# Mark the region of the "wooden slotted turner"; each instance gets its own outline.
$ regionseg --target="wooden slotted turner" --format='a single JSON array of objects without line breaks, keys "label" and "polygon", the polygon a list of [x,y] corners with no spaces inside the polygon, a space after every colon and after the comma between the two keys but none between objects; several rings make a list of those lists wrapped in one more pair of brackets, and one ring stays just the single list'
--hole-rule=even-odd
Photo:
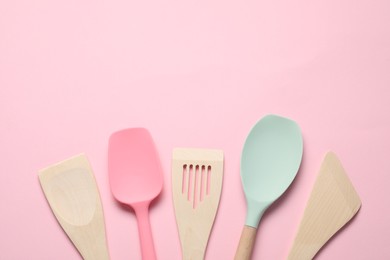
[{"label": "wooden slotted turner", "polygon": [[223,152],[219,150],[197,149],[189,149],[177,148],[173,150],[172,171],[172,186],[174,206],[181,244],[183,260],[193,260],[204,259],[206,248],[217,211],[220,199],[223,180]]},{"label": "wooden slotted turner", "polygon": [[39,178],[43,191],[52,210],[59,223],[68,236],[85,260],[109,260],[109,255],[106,240],[104,218],[98,189],[89,163],[85,155],[81,154],[46,168],[39,171]]},{"label": "wooden slotted turner", "polygon": [[308,260],[313,259],[322,246],[326,244],[329,239],[348,222],[351,220],[361,207],[361,202],[359,197],[343,168],[340,161],[334,153],[328,152],[323,161],[317,178],[306,206],[295,240],[288,256],[288,260]]}]

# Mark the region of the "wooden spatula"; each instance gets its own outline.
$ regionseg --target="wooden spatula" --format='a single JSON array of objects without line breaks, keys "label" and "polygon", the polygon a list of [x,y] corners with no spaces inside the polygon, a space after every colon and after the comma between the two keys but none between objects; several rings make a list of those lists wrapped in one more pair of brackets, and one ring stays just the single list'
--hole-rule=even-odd
[{"label": "wooden spatula", "polygon": [[85,155],[81,154],[46,168],[39,171],[39,179],[43,190],[49,204],[54,214],[61,226],[85,260],[105,260],[109,259],[105,233],[105,227],[100,197],[92,171],[88,161]]},{"label": "wooden spatula", "polygon": [[223,178],[223,152],[219,150],[197,149],[186,149],[178,148],[173,150],[172,173],[172,185],[174,206],[181,244],[183,260],[195,260],[204,259],[205,252],[220,200]]},{"label": "wooden spatula", "polygon": [[334,153],[330,152],[326,154],[321,166],[319,174],[313,188],[309,199],[295,239],[291,250],[288,257],[289,260],[306,260],[313,259],[322,246],[356,214],[361,206],[361,202],[359,197],[337,157]]}]

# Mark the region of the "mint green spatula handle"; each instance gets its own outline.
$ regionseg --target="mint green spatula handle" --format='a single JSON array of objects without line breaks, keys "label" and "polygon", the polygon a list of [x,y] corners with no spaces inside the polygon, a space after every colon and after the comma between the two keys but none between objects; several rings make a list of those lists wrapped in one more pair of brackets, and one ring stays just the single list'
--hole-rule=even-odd
[{"label": "mint green spatula handle", "polygon": [[234,260],[250,260],[251,258],[252,253],[257,231],[257,228],[245,225],[242,232],[237,250],[235,255]]}]

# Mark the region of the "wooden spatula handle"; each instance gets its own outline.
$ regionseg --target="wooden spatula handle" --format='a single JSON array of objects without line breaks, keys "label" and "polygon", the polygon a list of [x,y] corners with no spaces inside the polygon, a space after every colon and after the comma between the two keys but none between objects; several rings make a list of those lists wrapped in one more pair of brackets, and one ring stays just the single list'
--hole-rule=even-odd
[{"label": "wooden spatula handle", "polygon": [[106,240],[104,232],[104,230],[99,230],[99,226],[96,227],[95,225],[100,224],[95,220],[88,225],[89,226],[80,227],[80,232],[82,232],[79,239],[74,237],[74,235],[72,240],[78,250],[82,256],[84,260],[108,260],[110,259]]},{"label": "wooden spatula handle", "polygon": [[250,260],[257,233],[257,229],[253,227],[245,225],[242,232],[238,247],[235,255],[234,260]]}]

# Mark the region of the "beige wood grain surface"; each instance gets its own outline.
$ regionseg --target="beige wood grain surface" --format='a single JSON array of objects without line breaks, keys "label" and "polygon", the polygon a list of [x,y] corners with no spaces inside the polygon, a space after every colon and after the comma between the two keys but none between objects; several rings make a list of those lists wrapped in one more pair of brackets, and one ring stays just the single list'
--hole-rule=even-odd
[{"label": "beige wood grain surface", "polygon": [[361,202],[359,197],[348,177],[340,161],[334,153],[328,152],[323,161],[317,178],[306,206],[299,228],[288,257],[289,260],[306,260],[313,259],[322,246],[326,244],[329,239],[348,222],[351,220],[361,207]]},{"label": "beige wood grain surface", "polygon": [[87,260],[105,260],[109,259],[109,255],[107,247],[103,214],[99,193],[91,167],[85,155],[81,154],[46,168],[39,171],[39,179],[43,190],[49,204],[55,216],[65,232],[78,250],[83,258]]},{"label": "beige wood grain surface", "polygon": [[204,259],[207,245],[219,204],[223,180],[223,152],[219,150],[197,149],[189,149],[177,148],[173,150],[172,171],[172,187],[174,206],[177,224],[180,238],[182,253],[183,260],[197,260]]}]

